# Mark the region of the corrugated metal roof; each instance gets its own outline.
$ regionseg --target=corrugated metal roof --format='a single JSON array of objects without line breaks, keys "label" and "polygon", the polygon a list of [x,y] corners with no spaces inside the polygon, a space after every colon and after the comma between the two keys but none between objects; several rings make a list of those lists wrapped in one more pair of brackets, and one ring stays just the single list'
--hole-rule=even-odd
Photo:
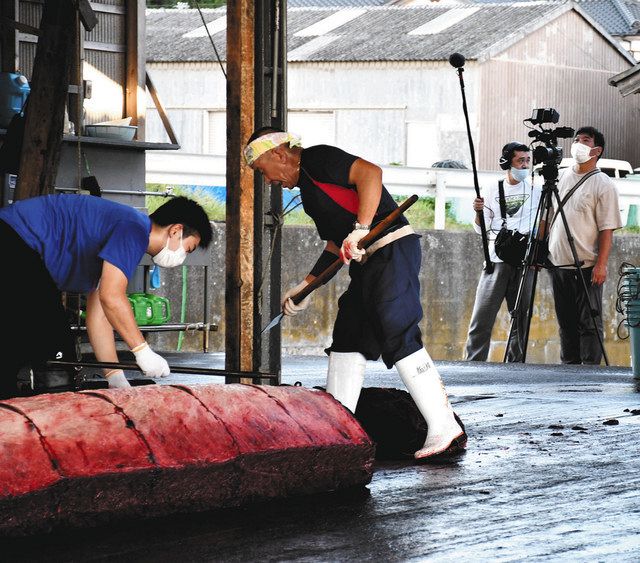
[{"label": "corrugated metal roof", "polygon": [[[640,22],[640,2],[637,0],[573,0],[578,5],[592,18],[606,30],[610,35],[636,35],[640,34],[638,27],[634,27],[634,22]],[[480,4],[513,4],[514,0],[459,0],[467,4],[479,3]],[[562,2],[569,3],[571,0],[557,0],[557,4]],[[517,0],[520,2],[532,2],[537,0]],[[411,4],[410,0],[407,4]]]},{"label": "corrugated metal roof", "polygon": [[[414,35],[410,33],[456,8],[451,5],[440,5],[413,7],[369,7],[352,19],[346,18],[323,35],[304,36],[304,30],[331,16],[340,19],[339,8],[288,8],[288,60],[293,61],[421,61],[446,60],[452,52],[460,52],[468,59],[478,59],[498,45],[506,49],[512,32],[514,40],[521,38],[523,33],[531,32],[570,8],[567,4],[556,2],[520,2],[511,4],[478,4],[478,11],[440,31],[429,35]],[[147,11],[147,60],[161,62],[215,61],[215,57],[207,36],[193,37],[193,31],[204,27],[197,10],[151,10]],[[212,35],[222,58],[226,54],[224,30]],[[220,18],[225,9],[203,11],[208,23]]]},{"label": "corrugated metal roof", "polygon": [[[186,62],[216,61],[215,56],[207,35],[196,37],[186,36],[191,32],[204,26],[197,10],[185,9],[154,9],[146,11],[146,39],[147,61]],[[226,29],[212,35],[221,58],[226,59]],[[202,11],[207,24],[218,19],[226,14],[226,9],[205,10]]]},{"label": "corrugated metal roof", "polygon": [[289,8],[294,7],[325,7],[332,8],[353,7],[376,6],[381,6],[389,3],[390,0],[287,0],[287,4]]},{"label": "corrugated metal roof", "polygon": [[463,20],[470,17],[478,11],[480,7],[474,6],[470,7],[455,8],[448,10],[437,17],[418,27],[409,32],[409,35],[434,35],[445,31],[454,25],[458,24]]},{"label": "corrugated metal roof", "polygon": [[328,16],[309,26],[302,28],[294,34],[299,37],[315,37],[327,34],[366,13],[366,9],[362,8],[354,8],[350,7],[341,9],[332,13]]},{"label": "corrugated metal roof", "polygon": [[185,38],[190,38],[205,37],[209,35],[213,36],[215,34],[222,31],[226,30],[227,19],[226,18],[226,14],[224,14],[219,17],[208,23],[187,33],[182,36]]}]

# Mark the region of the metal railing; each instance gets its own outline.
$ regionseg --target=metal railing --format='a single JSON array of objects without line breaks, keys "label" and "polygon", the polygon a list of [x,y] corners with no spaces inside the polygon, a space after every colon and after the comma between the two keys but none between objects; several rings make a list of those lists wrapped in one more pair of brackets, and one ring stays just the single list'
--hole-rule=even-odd
[{"label": "metal railing", "polygon": [[[473,174],[469,169],[425,168],[402,166],[382,166],[384,184],[393,195],[408,196],[415,193],[420,197],[436,197],[435,229],[445,229],[445,205],[447,200],[458,199],[468,201],[468,206],[464,202],[458,219],[473,221],[471,202],[475,197]],[[225,186],[226,162],[224,155],[193,154],[171,151],[147,151],[146,156],[146,182],[151,183],[210,186]],[[640,180],[611,178],[618,189],[621,211],[625,222],[630,205],[640,205]],[[478,171],[478,179],[481,188],[495,183],[504,177],[504,171]],[[542,185],[542,177],[535,176],[536,185]]]}]

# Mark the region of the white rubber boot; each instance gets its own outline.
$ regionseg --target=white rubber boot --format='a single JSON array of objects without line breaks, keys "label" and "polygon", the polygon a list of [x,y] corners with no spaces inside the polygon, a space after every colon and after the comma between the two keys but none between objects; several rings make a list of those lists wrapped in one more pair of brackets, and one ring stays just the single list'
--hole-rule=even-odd
[{"label": "white rubber boot", "polygon": [[455,419],[442,381],[439,374],[426,350],[422,349],[398,361],[395,366],[409,392],[428,425],[428,432],[424,447],[413,454],[416,459],[423,459],[440,454],[449,448],[456,439],[464,436],[464,431]]},{"label": "white rubber boot", "polygon": [[343,353],[331,352],[329,358],[329,362],[326,387],[326,392],[331,394],[337,400],[353,413],[355,412],[363,382],[366,365],[366,359],[362,354],[355,352]]}]

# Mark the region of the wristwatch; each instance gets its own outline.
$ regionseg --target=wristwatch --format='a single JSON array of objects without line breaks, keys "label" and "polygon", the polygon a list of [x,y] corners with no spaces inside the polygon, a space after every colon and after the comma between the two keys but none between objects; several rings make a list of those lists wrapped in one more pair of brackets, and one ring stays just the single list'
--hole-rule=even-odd
[{"label": "wristwatch", "polygon": [[354,222],[354,230],[370,230],[370,225],[362,224],[361,225],[358,221]]}]

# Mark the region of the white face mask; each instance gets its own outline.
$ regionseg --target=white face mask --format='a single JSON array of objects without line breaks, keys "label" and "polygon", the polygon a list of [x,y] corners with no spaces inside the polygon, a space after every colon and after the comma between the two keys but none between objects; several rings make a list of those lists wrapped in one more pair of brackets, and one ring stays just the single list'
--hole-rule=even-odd
[{"label": "white face mask", "polygon": [[185,261],[187,254],[182,244],[182,231],[180,234],[180,241],[178,249],[174,250],[169,249],[169,238],[167,238],[167,242],[164,248],[152,258],[153,262],[159,266],[165,268],[171,268],[179,266]]},{"label": "white face mask", "polygon": [[575,161],[579,164],[585,163],[593,158],[590,154],[592,147],[576,142],[574,142],[571,147],[571,154]]},{"label": "white face mask", "polygon": [[527,178],[529,174],[529,170],[528,168],[522,169],[512,167],[511,170],[511,174],[514,179],[519,182],[521,182]]}]

